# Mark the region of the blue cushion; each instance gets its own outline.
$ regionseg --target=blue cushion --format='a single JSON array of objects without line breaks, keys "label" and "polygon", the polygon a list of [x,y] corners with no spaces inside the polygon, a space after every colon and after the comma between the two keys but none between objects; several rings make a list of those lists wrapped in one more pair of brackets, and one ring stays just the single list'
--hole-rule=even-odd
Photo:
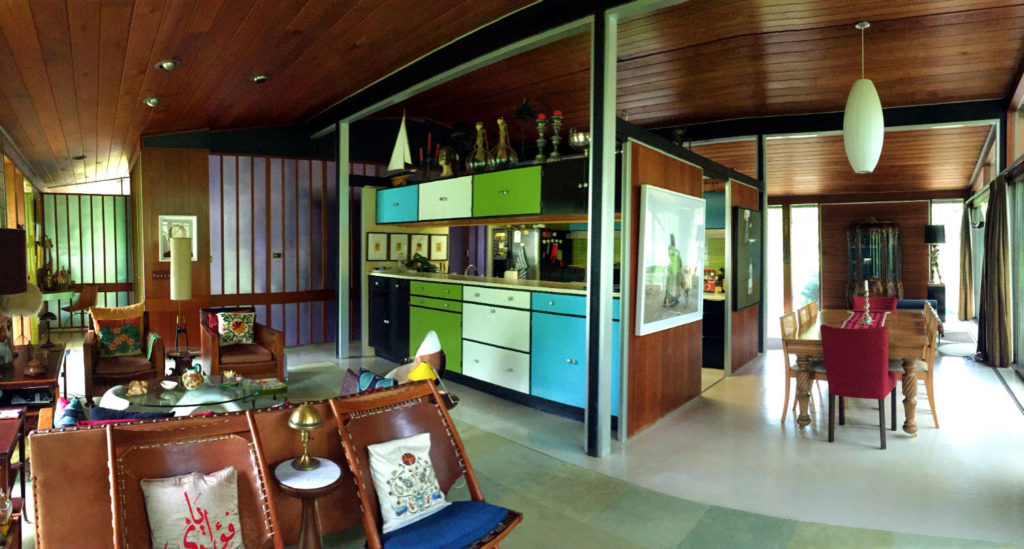
[{"label": "blue cushion", "polygon": [[361,392],[374,389],[392,387],[396,385],[396,380],[392,379],[388,379],[378,375],[368,370],[361,368],[358,379],[358,391]]},{"label": "blue cushion", "polygon": [[93,421],[104,421],[128,419],[153,419],[173,417],[173,412],[147,412],[118,410],[106,408],[98,406],[93,406],[90,412],[90,419]]},{"label": "blue cushion", "polygon": [[457,501],[434,514],[402,528],[382,535],[383,549],[460,549],[468,546],[479,540],[494,529],[508,514],[508,509],[477,501]]}]

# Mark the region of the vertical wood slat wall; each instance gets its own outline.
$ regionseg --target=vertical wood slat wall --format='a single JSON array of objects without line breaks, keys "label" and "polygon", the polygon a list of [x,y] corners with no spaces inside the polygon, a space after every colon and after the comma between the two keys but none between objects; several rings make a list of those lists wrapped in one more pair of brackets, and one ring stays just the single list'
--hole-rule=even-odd
[{"label": "vertical wood slat wall", "polygon": [[[41,194],[42,212],[41,225],[45,236],[49,237],[53,245],[51,252],[53,273],[65,267],[70,273],[70,279],[76,284],[131,284],[133,254],[131,247],[131,209],[129,196],[74,194]],[[84,327],[82,314],[74,316],[59,309],[75,302],[77,295],[72,299],[56,300],[48,303],[49,310],[57,315],[58,319],[54,327]],[[133,290],[118,291],[98,291],[96,301],[98,306],[125,306],[134,302]],[[45,260],[45,254],[40,247],[40,264]]]},{"label": "vertical wood slat wall", "polygon": [[[28,206],[24,189],[25,182],[22,172],[6,157],[0,156],[4,180],[4,209],[0,213],[0,227],[15,229],[22,225],[26,230],[27,239],[31,239],[33,232],[31,228],[25,225],[32,221],[32,215],[27,211]],[[11,335],[13,341],[20,344],[31,338],[33,322],[31,318],[25,317],[17,317],[12,320],[13,331]],[[27,260],[30,270],[34,256],[28,252]],[[29,282],[35,282],[34,275],[29,275]]]},{"label": "vertical wood slat wall", "polygon": [[[287,346],[335,341],[337,306],[333,265],[337,264],[337,247],[328,244],[336,241],[337,213],[336,166],[334,162],[310,159],[236,155],[209,155],[209,174],[211,267],[211,301],[213,305],[250,305],[255,308],[258,322],[284,332]],[[227,296],[252,296],[231,298]]]}]

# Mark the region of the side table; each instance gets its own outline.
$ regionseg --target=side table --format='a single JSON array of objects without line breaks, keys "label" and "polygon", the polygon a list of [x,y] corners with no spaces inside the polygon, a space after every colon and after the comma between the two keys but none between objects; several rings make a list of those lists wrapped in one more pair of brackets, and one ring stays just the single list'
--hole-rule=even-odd
[{"label": "side table", "polygon": [[315,469],[307,471],[299,471],[294,468],[290,459],[279,464],[275,469],[275,476],[283,492],[302,501],[302,512],[300,532],[297,549],[321,549],[321,530],[316,500],[334,490],[341,482],[341,469],[335,462],[322,457],[316,457],[320,465]]},{"label": "side table", "polygon": [[201,356],[201,350],[197,347],[179,347],[167,351],[166,356],[174,361],[175,365],[172,372],[166,374],[175,377],[181,376],[187,368],[191,367],[193,359]]}]

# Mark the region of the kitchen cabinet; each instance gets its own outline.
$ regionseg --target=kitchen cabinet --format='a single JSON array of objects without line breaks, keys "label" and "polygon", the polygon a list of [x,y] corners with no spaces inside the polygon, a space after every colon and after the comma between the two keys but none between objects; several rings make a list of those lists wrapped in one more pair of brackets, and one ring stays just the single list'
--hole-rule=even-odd
[{"label": "kitchen cabinet", "polygon": [[[587,386],[586,320],[582,317],[533,312],[531,323],[531,395],[585,409]],[[619,415],[620,370],[619,359],[621,344],[620,322],[614,320],[612,338],[612,365],[611,406],[613,415]]]},{"label": "kitchen cabinet", "polygon": [[486,287],[470,286],[466,286],[463,291],[464,301],[514,308],[530,309],[531,301],[531,292],[523,291],[508,290]]},{"label": "kitchen cabinet", "polygon": [[[429,307],[410,305],[408,309],[408,356],[413,356],[428,332],[433,329],[437,334],[446,358],[446,369],[458,373],[462,373],[462,314],[457,312]],[[441,303],[446,300],[434,300]]]},{"label": "kitchen cabinet", "polygon": [[472,176],[464,176],[455,178],[419,184],[418,217],[420,221],[429,220],[467,218],[472,216]]},{"label": "kitchen cabinet", "polygon": [[586,213],[589,200],[589,167],[586,158],[577,158],[543,165],[541,191],[541,214],[575,214]]},{"label": "kitchen cabinet", "polygon": [[377,355],[394,362],[399,362],[405,358],[409,345],[409,319],[408,310],[410,297],[408,280],[371,276],[369,285],[370,289],[369,304],[370,311],[369,326],[369,344],[374,348]]},{"label": "kitchen cabinet", "polygon": [[530,354],[496,347],[468,340],[463,340],[463,356],[466,358],[462,374],[496,385],[527,394],[530,394]]},{"label": "kitchen cabinet", "polygon": [[377,224],[412,222],[418,221],[418,186],[407,186],[377,190],[376,198],[376,220]]},{"label": "kitchen cabinet", "polygon": [[467,302],[463,304],[463,312],[465,323],[462,336],[466,339],[525,352],[530,352],[530,311],[477,304]]},{"label": "kitchen cabinet", "polygon": [[412,295],[416,295],[444,299],[457,300],[461,300],[463,295],[463,289],[462,285],[419,281],[414,279],[410,286],[410,291]]},{"label": "kitchen cabinet", "polygon": [[541,213],[541,165],[528,167],[473,175],[473,184],[472,213],[474,217],[491,217],[517,215],[532,215]]}]

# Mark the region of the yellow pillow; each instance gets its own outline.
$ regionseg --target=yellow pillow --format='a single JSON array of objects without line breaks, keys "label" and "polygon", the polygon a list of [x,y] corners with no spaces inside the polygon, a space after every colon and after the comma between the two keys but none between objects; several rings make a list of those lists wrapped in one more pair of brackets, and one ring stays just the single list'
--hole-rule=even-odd
[{"label": "yellow pillow", "polygon": [[97,320],[119,320],[137,318],[142,316],[145,310],[144,302],[124,307],[98,307],[94,306],[90,308],[90,315]]}]

